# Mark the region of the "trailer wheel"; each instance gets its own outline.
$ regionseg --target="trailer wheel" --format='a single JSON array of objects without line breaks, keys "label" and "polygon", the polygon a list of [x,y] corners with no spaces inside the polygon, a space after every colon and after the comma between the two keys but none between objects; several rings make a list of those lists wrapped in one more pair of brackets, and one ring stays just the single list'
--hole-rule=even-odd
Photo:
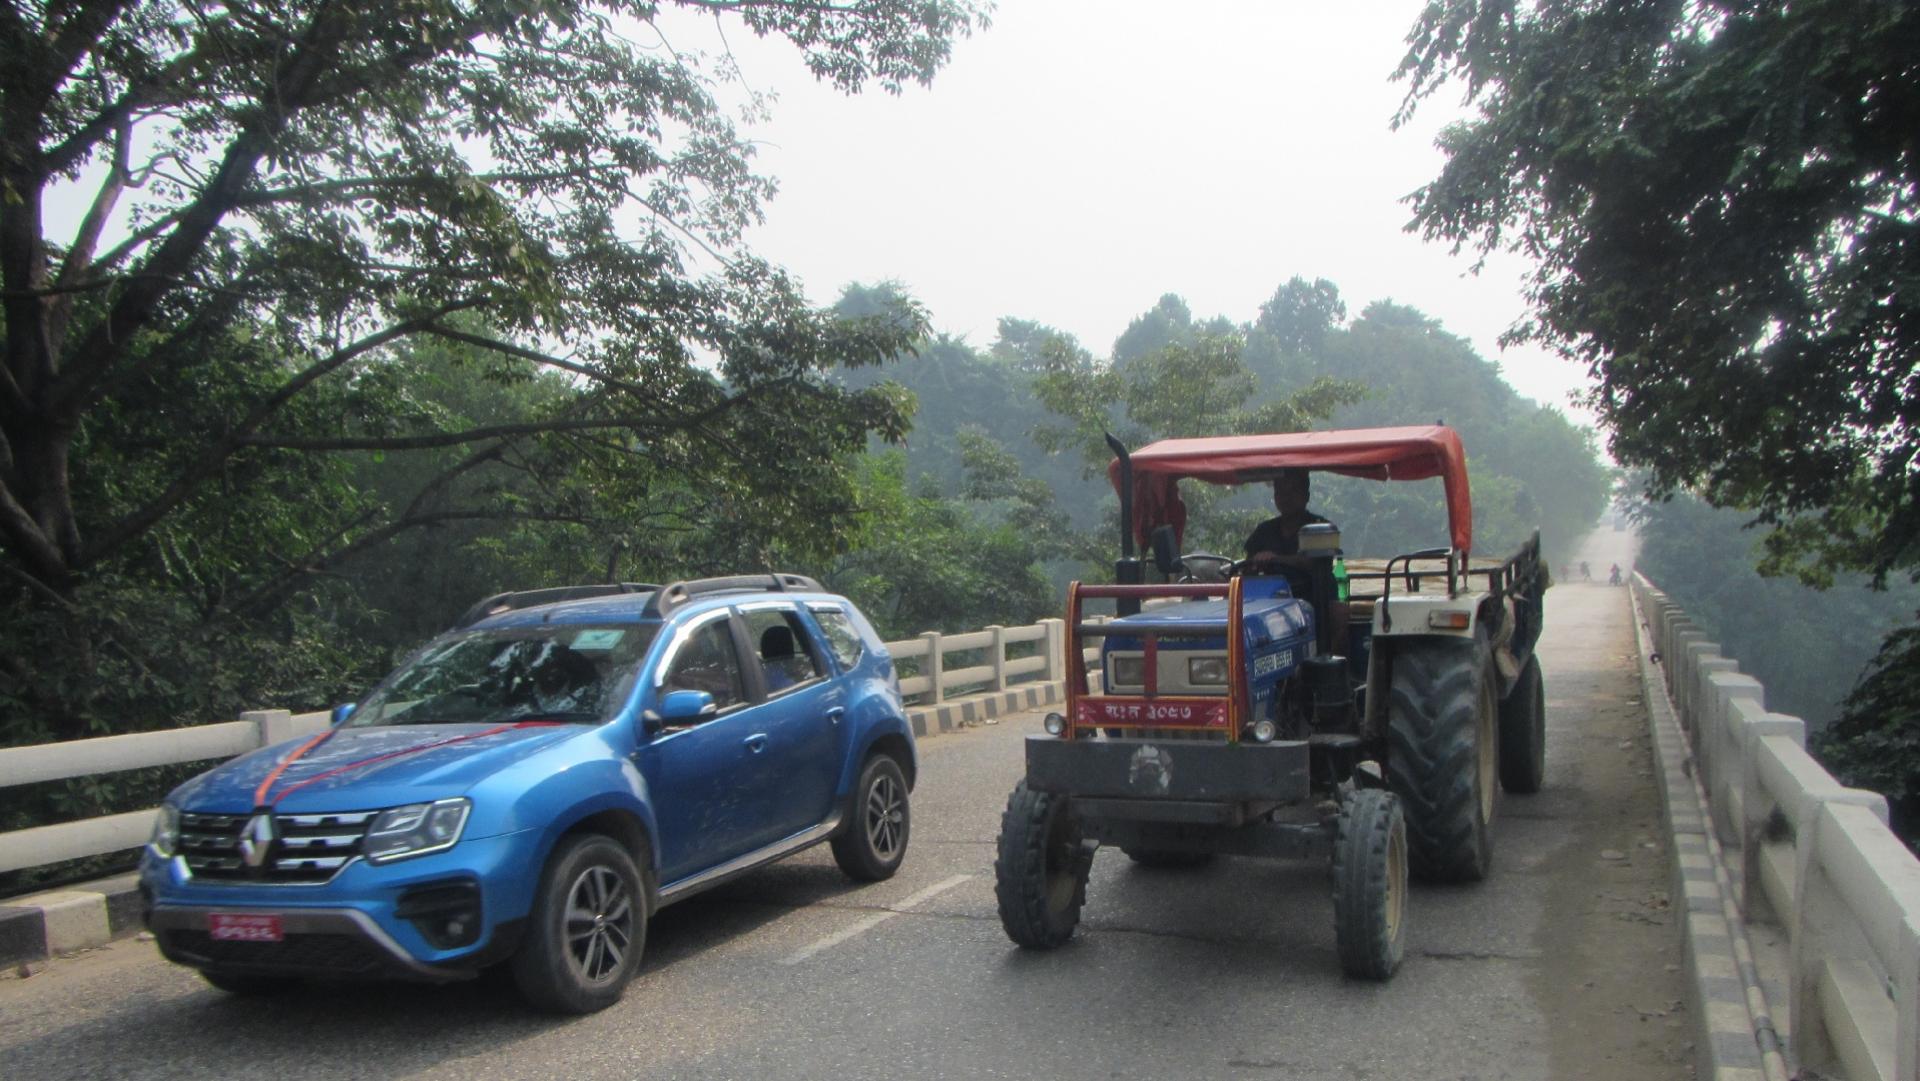
[{"label": "trailer wheel", "polygon": [[1333,894],[1337,946],[1343,972],[1354,979],[1384,980],[1392,976],[1404,956],[1406,898],[1408,891],[1408,846],[1405,819],[1395,795],[1378,789],[1360,789],[1349,798],[1338,817],[1332,861]]},{"label": "trailer wheel", "polygon": [[1485,640],[1427,639],[1404,643],[1392,656],[1388,707],[1389,751],[1387,764],[1389,783],[1402,802],[1408,832],[1410,864],[1415,875],[1431,881],[1477,881],[1486,877],[1491,861],[1490,827],[1498,797],[1497,705]]},{"label": "trailer wheel", "polygon": [[1051,949],[1069,941],[1080,918],[1093,848],[1081,840],[1068,812],[1065,798],[1031,790],[1021,781],[1010,795],[1003,817],[995,864],[997,908],[1004,928],[1011,941],[1024,948]]},{"label": "trailer wheel", "polygon": [[1144,867],[1159,868],[1196,868],[1210,864],[1214,857],[1214,853],[1161,849],[1122,848],[1123,853],[1131,860]]},{"label": "trailer wheel", "polygon": [[1530,656],[1517,681],[1500,707],[1499,728],[1499,755],[1501,785],[1507,791],[1520,794],[1534,794],[1540,791],[1544,780],[1545,707],[1543,682],[1537,656]]}]

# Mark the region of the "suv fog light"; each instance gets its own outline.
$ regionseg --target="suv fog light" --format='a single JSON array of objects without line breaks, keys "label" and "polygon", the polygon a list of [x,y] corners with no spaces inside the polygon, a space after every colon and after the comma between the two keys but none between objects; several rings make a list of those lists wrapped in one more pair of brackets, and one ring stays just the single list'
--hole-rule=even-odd
[{"label": "suv fog light", "polygon": [[1277,737],[1277,726],[1273,720],[1264,718],[1255,722],[1251,726],[1251,733],[1255,742],[1262,743],[1270,743]]},{"label": "suv fog light", "polygon": [[1049,735],[1060,736],[1066,731],[1066,720],[1062,714],[1055,712],[1050,712],[1043,717],[1043,728]]}]

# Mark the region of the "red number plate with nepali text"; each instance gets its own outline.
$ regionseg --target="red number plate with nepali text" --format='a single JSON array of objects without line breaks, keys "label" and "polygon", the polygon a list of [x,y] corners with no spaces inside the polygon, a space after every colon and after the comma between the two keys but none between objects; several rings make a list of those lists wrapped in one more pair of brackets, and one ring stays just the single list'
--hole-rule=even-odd
[{"label": "red number plate with nepali text", "polygon": [[1088,696],[1076,702],[1075,723],[1080,726],[1129,726],[1183,728],[1224,728],[1227,723],[1227,704],[1225,700],[1109,698]]},{"label": "red number plate with nepali text", "polygon": [[283,931],[281,917],[277,915],[214,913],[209,915],[209,935],[213,940],[276,943],[283,941]]}]

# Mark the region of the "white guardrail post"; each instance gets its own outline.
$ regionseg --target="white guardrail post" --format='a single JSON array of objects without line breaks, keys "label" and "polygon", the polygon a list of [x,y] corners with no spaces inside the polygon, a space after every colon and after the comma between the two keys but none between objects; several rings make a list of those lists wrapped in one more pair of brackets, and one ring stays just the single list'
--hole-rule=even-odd
[{"label": "white guardrail post", "polygon": [[990,625],[986,629],[991,635],[989,658],[992,669],[992,689],[997,692],[1006,690],[1008,677],[1006,652],[1007,640],[1006,627],[999,625]]},{"label": "white guardrail post", "polygon": [[929,704],[939,704],[945,700],[944,674],[944,656],[941,633],[936,631],[927,631],[920,636],[925,643],[927,652],[920,673],[929,680],[928,699]]}]

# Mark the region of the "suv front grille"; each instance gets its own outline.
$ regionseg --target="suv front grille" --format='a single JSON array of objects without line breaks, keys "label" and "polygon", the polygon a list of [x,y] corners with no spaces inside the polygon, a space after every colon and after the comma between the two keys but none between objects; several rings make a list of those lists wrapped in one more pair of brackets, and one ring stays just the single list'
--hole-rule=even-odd
[{"label": "suv front grille", "polygon": [[182,812],[178,850],[194,878],[290,884],[319,884],[327,881],[359,855],[366,830],[378,811],[322,814],[273,814],[274,836],[265,859],[256,867],[245,862],[242,840],[255,816]]}]

